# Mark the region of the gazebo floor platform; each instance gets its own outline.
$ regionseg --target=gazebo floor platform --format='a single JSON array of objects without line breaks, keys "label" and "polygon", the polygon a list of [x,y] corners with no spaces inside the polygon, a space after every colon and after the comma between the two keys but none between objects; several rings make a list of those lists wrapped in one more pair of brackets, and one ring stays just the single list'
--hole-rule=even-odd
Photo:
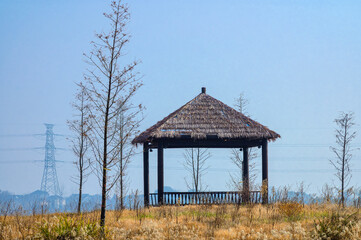
[{"label": "gazebo floor platform", "polygon": [[[247,202],[256,203],[262,203],[262,197],[260,191],[250,191],[248,196],[242,192],[236,191],[219,191],[213,192],[163,192],[163,205],[192,205],[215,204],[239,204]],[[158,193],[149,193],[149,206],[158,206]]]}]

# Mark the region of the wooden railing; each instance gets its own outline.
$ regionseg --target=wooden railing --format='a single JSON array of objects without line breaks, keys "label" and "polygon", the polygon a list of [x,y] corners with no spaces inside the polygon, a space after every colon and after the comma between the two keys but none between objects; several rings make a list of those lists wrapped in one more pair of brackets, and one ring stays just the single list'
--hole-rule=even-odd
[{"label": "wooden railing", "polygon": [[[233,191],[229,192],[197,192],[199,193],[193,192],[163,192],[163,205],[188,205],[192,204],[196,205],[209,204],[238,204],[246,202],[247,197],[241,192]],[[249,202],[254,203],[261,203],[261,195],[259,191],[249,191]],[[158,206],[158,193],[150,193],[149,198],[149,202],[150,206]]]}]

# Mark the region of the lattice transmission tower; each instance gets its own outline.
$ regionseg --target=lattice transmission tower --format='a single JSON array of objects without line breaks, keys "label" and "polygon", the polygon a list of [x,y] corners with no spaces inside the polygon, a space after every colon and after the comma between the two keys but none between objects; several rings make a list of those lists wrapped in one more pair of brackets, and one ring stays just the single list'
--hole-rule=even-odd
[{"label": "lattice transmission tower", "polygon": [[46,136],[45,153],[44,168],[42,180],[41,185],[41,191],[43,191],[47,192],[51,195],[60,195],[60,190],[57,175],[56,167],[55,154],[54,135],[53,128],[54,124],[45,124],[46,128]]}]

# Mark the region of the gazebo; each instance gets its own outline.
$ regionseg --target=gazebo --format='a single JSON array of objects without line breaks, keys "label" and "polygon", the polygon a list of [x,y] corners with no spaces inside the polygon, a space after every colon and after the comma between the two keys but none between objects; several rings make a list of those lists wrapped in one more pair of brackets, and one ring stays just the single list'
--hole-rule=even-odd
[{"label": "gazebo", "polygon": [[[144,206],[155,205],[171,204],[210,203],[218,201],[229,202],[252,201],[257,202],[262,200],[265,204],[268,200],[268,142],[276,140],[280,135],[246,116],[207,94],[206,93],[206,88],[203,87],[200,94],[184,105],[160,121],[143,132],[132,141],[133,144],[143,144],[143,164],[144,186]],[[236,192],[214,192],[192,193],[187,192],[169,193],[164,192],[164,164],[163,151],[168,148],[239,148],[243,153],[243,189],[249,193],[247,194]],[[262,147],[262,197],[260,192],[249,192],[249,172],[248,149],[254,147]],[[157,149],[157,163],[158,193],[149,193],[149,149]]]}]

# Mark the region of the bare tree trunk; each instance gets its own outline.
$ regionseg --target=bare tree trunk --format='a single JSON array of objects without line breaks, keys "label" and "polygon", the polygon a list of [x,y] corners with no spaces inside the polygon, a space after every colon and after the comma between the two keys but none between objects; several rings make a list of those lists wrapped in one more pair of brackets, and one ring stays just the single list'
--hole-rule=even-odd
[{"label": "bare tree trunk", "polygon": [[121,127],[120,134],[120,139],[121,143],[120,146],[120,155],[119,160],[120,160],[119,164],[120,170],[119,169],[120,179],[120,184],[119,182],[120,188],[120,210],[123,210],[124,208],[124,173],[124,169],[125,171],[123,164],[124,164],[123,151],[124,151],[123,144],[123,137],[122,132],[123,134],[123,130]]},{"label": "bare tree trunk", "polygon": [[120,144],[120,149],[119,153],[120,153],[119,159],[120,171],[119,169],[120,179],[120,210],[123,210],[124,208],[124,174],[125,176],[124,170],[125,172],[124,165],[124,158],[123,154],[124,148],[124,135],[123,137],[124,130],[124,126],[122,113],[120,116],[120,134],[119,138]]},{"label": "bare tree trunk", "polygon": [[110,98],[112,83],[112,72],[113,64],[112,64],[114,57],[114,50],[115,38],[117,34],[115,32],[113,40],[113,45],[110,65],[108,89],[106,108],[105,114],[104,127],[103,149],[103,168],[102,189],[102,196],[101,211],[100,226],[103,228],[105,225],[106,203],[107,191],[107,157],[108,149],[107,151],[108,143],[108,124],[109,112]]},{"label": "bare tree trunk", "polygon": [[[79,195],[77,213],[80,214],[81,212],[81,205],[82,197],[83,179],[84,155],[83,150],[84,152],[84,134],[81,134],[81,138],[79,158],[79,170],[80,168],[79,175]],[[84,112],[82,112],[81,115],[81,132],[84,133]],[[82,102],[82,107],[84,107],[83,103]]]},{"label": "bare tree trunk", "polygon": [[78,200],[77,213],[80,214],[81,212],[82,196],[82,191],[83,185],[82,183],[83,179],[82,172],[80,173],[80,177],[79,192]]},{"label": "bare tree trunk", "polygon": [[342,173],[341,180],[342,185],[341,188],[341,202],[343,208],[344,206],[344,193],[345,173],[345,169],[346,151],[346,140],[348,136],[347,137],[348,130],[347,132],[348,123],[348,119],[346,116],[345,120],[344,133],[343,141],[342,154],[342,168],[341,175]]},{"label": "bare tree trunk", "polygon": [[[123,210],[124,208],[124,182],[123,182],[124,180],[122,176],[120,179],[120,209]],[[121,171],[123,171],[122,168]]]}]

